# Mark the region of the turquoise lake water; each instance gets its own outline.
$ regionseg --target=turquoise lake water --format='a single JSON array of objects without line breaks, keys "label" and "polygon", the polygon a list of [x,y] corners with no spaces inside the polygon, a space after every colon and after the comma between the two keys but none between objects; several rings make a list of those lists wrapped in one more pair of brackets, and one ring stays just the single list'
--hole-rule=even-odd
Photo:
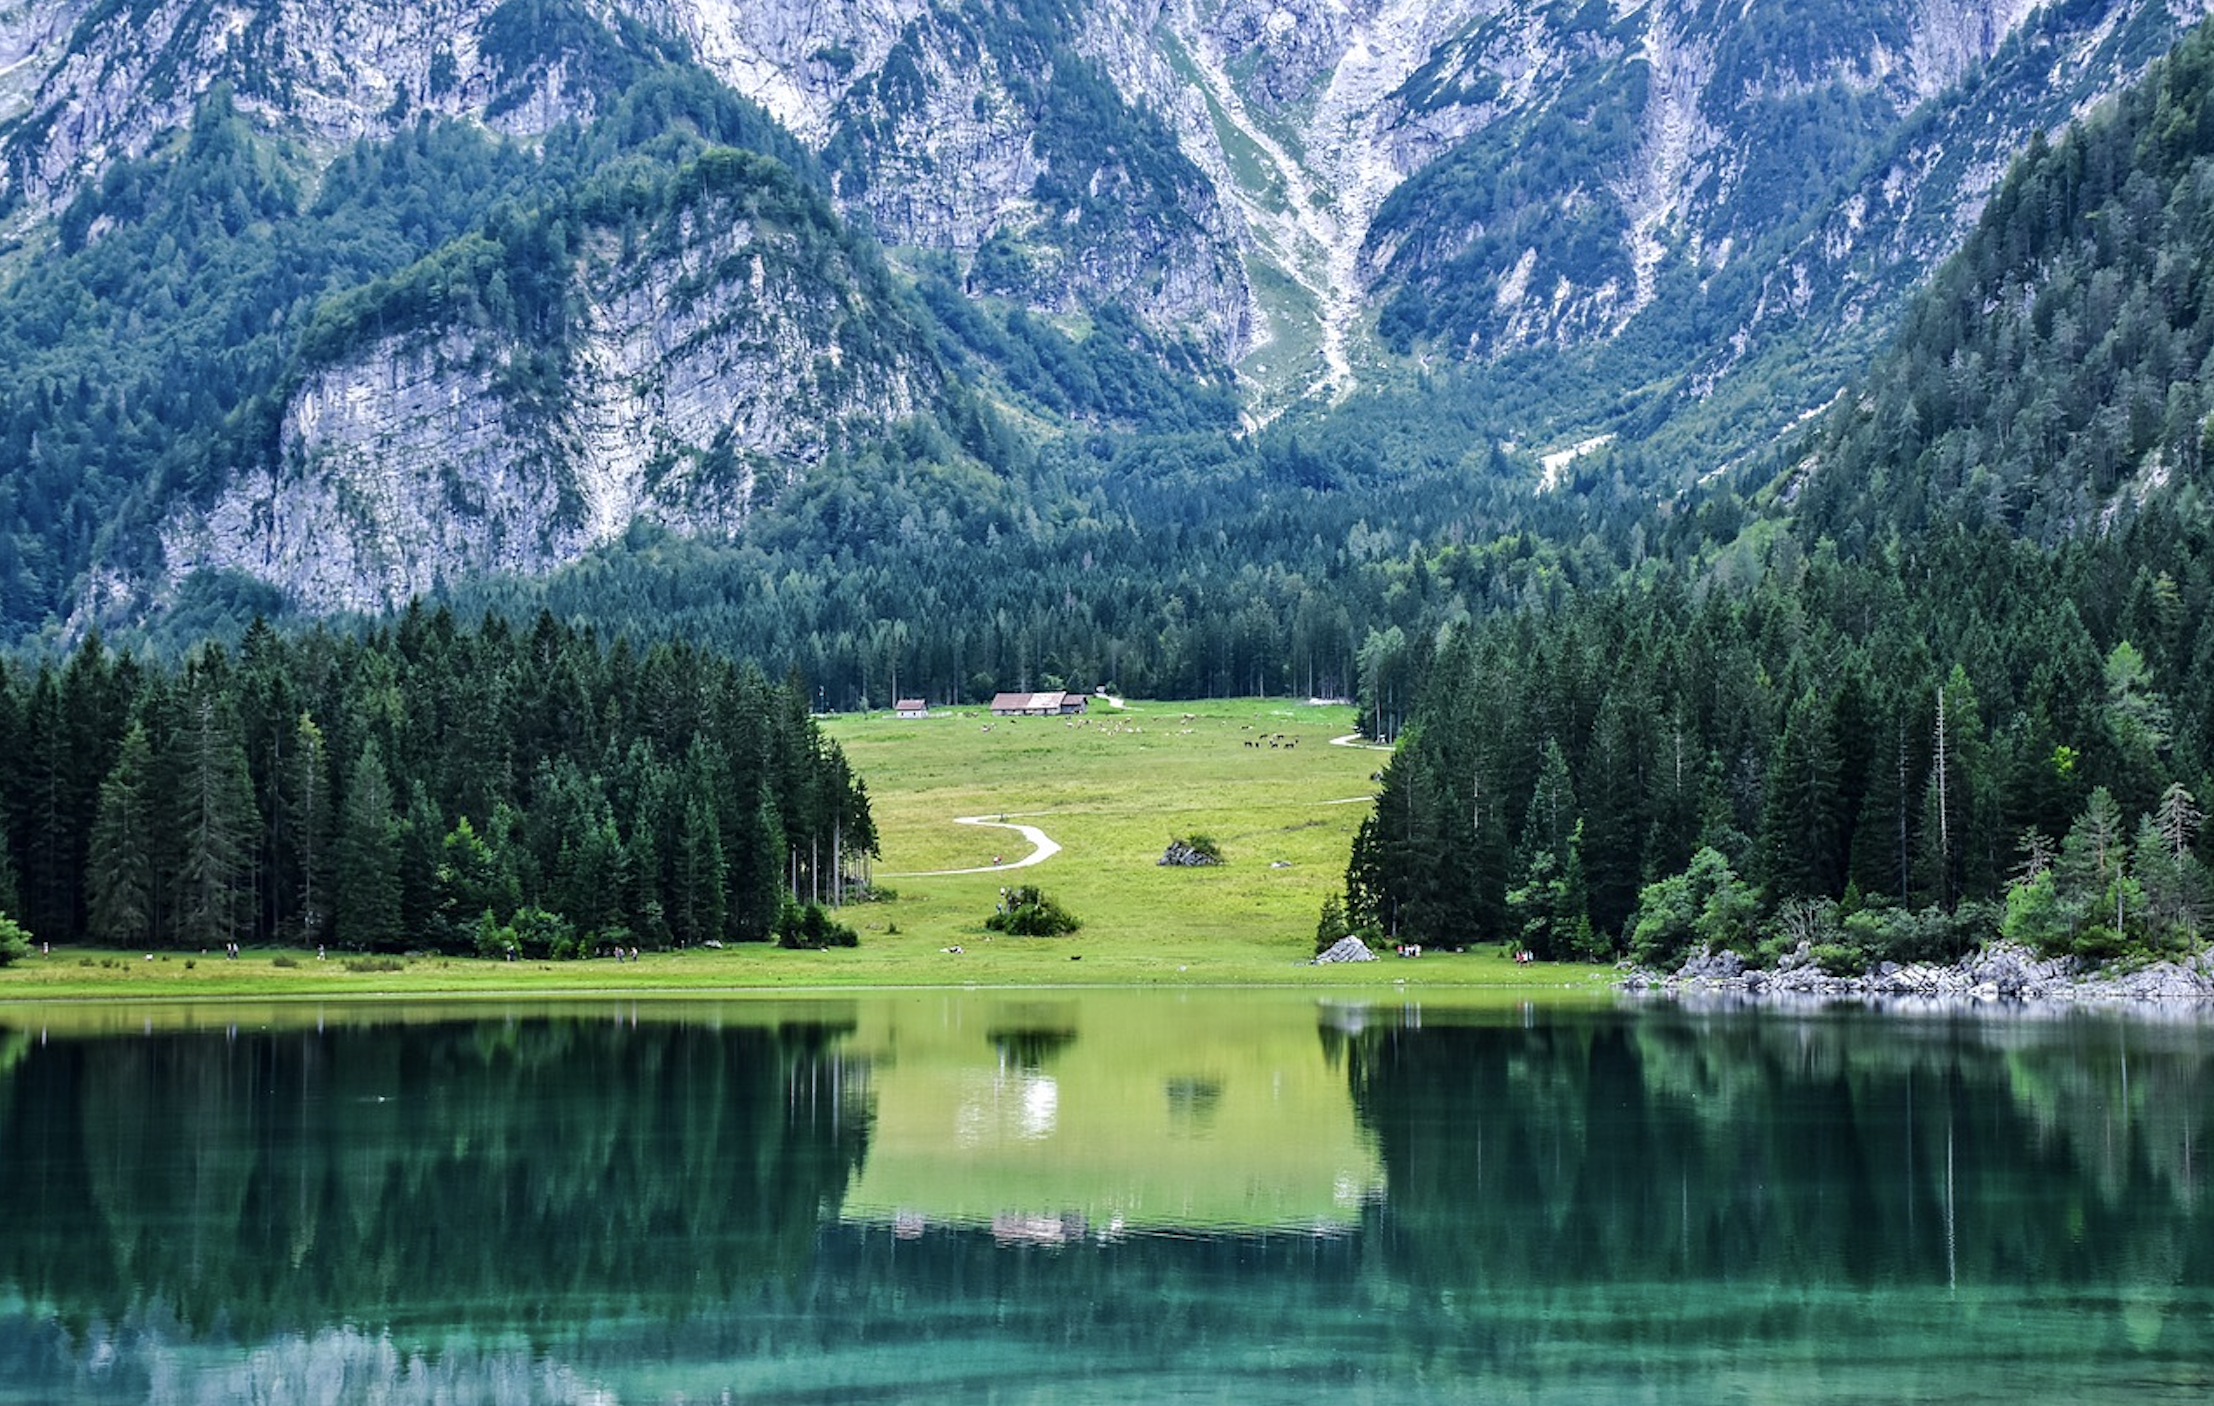
[{"label": "turquoise lake water", "polygon": [[1689,1011],[1669,1005],[1566,1009],[1332,1002],[1285,994],[929,993],[772,1002],[36,1011],[0,1011],[0,1402],[1746,1402],[2205,1402],[2214,1392],[2214,1023],[2191,1015]]}]

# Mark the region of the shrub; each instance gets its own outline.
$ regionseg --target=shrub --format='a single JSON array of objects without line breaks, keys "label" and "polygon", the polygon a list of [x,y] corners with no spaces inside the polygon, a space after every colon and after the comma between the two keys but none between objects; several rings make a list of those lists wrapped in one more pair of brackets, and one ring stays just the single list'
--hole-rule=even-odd
[{"label": "shrub", "polygon": [[297,960],[287,955],[280,954],[272,958],[271,965],[277,968],[296,968],[299,964]]},{"label": "shrub", "polygon": [[854,929],[833,919],[819,904],[810,903],[803,906],[787,899],[779,915],[776,926],[778,946],[794,950],[821,950],[833,947],[858,947],[858,935]]},{"label": "shrub", "polygon": [[14,920],[4,914],[0,914],[0,968],[30,956],[31,949],[30,934]]},{"label": "shrub", "polygon": [[1846,917],[1842,924],[1844,940],[1861,951],[1869,967],[1888,961],[1902,963],[1955,961],[1974,948],[1992,928],[1999,925],[1995,912],[1981,905],[1966,902],[1950,915],[1937,908],[1908,909],[1884,905],[1870,906]]},{"label": "shrub", "polygon": [[1219,841],[1209,833],[1195,832],[1189,835],[1176,837],[1173,843],[1181,846],[1209,864],[1220,864],[1225,856]]},{"label": "shrub", "polygon": [[1021,885],[1004,891],[999,909],[986,920],[986,928],[1011,935],[1048,937],[1068,934],[1079,929],[1082,923],[1034,885]]},{"label": "shrub", "polygon": [[517,911],[511,928],[515,946],[521,957],[531,960],[546,960],[552,958],[559,949],[574,943],[573,928],[563,915],[536,907],[525,907]]},{"label": "shrub", "polygon": [[1323,900],[1315,940],[1315,951],[1317,956],[1326,951],[1349,934],[1351,930],[1347,920],[1343,900],[1334,894]]},{"label": "shrub", "polygon": [[342,963],[346,971],[356,973],[394,973],[406,970],[406,964],[397,958],[389,957],[364,957],[347,959]]},{"label": "shrub", "polygon": [[1825,973],[1832,976],[1857,976],[1866,971],[1868,966],[1867,956],[1860,948],[1846,943],[1829,942],[1813,945],[1810,954],[1818,967]]},{"label": "shrub", "polygon": [[1752,918],[1758,907],[1755,893],[1738,878],[1723,855],[1711,848],[1700,849],[1685,872],[1643,887],[1631,930],[1631,954],[1642,967],[1673,969],[1696,944],[1750,954]]},{"label": "shrub", "polygon": [[500,924],[492,910],[486,908],[478,921],[474,941],[476,954],[484,959],[498,960],[507,957],[514,948],[516,936],[511,928]]}]

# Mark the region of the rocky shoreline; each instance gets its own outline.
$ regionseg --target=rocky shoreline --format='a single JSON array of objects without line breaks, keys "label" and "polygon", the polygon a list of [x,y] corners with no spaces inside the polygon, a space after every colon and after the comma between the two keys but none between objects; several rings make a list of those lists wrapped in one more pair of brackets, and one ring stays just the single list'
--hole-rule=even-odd
[{"label": "rocky shoreline", "polygon": [[2098,1003],[2165,1002],[2214,1002],[2214,952],[2203,952],[2182,961],[2164,961],[2131,968],[2097,967],[2074,958],[2045,958],[2024,947],[1998,942],[1950,964],[1885,962],[1859,976],[1826,973],[1803,947],[1773,968],[1752,967],[1730,950],[1697,952],[1674,973],[1634,971],[1623,980],[1627,989],[1662,995],[1730,995],[1750,998],[1917,999],[1950,1002],[1975,1001]]}]

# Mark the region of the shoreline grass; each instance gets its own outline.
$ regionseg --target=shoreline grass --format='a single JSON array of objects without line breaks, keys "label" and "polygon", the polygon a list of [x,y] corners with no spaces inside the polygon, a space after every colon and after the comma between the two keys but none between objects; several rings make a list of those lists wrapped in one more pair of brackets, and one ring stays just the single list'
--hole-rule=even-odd
[{"label": "shoreline grass", "polygon": [[[993,718],[982,708],[951,709],[914,721],[880,713],[823,720],[869,788],[883,854],[874,866],[887,899],[846,905],[839,917],[860,931],[858,949],[811,952],[752,945],[643,954],[640,961],[511,962],[435,956],[363,960],[358,953],[248,950],[236,961],[214,952],[127,952],[59,947],[0,971],[0,1003],[31,1001],[644,997],[694,998],[900,988],[1151,987],[1281,987],[1317,991],[1509,991],[1529,994],[1605,988],[1612,972],[1574,965],[1517,966],[1497,943],[1452,954],[1315,968],[1309,962],[1320,903],[1339,887],[1352,836],[1366,812],[1380,752],[1329,744],[1355,726],[1351,708],[1269,699],[1103,706],[1085,718]],[[1011,938],[985,930],[1003,884],[1036,883],[1085,923],[1067,938]],[[1216,837],[1226,854],[1220,867],[1186,868],[1156,864],[1172,837],[1200,831]],[[1043,863],[1008,871],[1031,847],[1016,832],[954,823],[958,816],[1000,817],[1041,828],[1063,848]]]}]

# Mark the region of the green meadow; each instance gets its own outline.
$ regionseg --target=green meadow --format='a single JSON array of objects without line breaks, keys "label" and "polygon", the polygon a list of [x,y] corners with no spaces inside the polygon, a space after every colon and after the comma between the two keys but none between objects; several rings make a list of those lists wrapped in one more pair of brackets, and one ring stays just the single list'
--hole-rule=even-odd
[{"label": "green meadow", "polygon": [[[237,962],[212,954],[104,952],[57,948],[0,973],[0,988],[19,998],[595,994],[613,990],[686,992],[876,986],[1277,985],[1328,988],[1407,985],[1520,989],[1596,986],[1605,975],[1586,967],[1516,967],[1495,942],[1460,953],[1319,968],[1309,965],[1320,903],[1339,888],[1352,837],[1367,812],[1382,751],[1332,743],[1355,727],[1350,707],[1246,699],[1102,706],[1082,718],[994,718],[982,707],[947,709],[910,721],[885,713],[831,717],[823,724],[867,783],[882,849],[873,871],[881,901],[847,904],[840,917],[860,932],[859,948],[806,953],[759,946],[644,954],[642,961],[508,962],[432,957],[363,960],[350,954],[248,951]],[[1035,883],[1084,923],[1074,935],[1040,940],[994,935],[985,926],[1004,885]],[[1213,868],[1164,867],[1157,862],[1173,838],[1211,835],[1225,859]],[[956,823],[963,816],[1036,827],[1062,848],[1041,862],[1018,868],[1034,847],[1014,829]]]}]

